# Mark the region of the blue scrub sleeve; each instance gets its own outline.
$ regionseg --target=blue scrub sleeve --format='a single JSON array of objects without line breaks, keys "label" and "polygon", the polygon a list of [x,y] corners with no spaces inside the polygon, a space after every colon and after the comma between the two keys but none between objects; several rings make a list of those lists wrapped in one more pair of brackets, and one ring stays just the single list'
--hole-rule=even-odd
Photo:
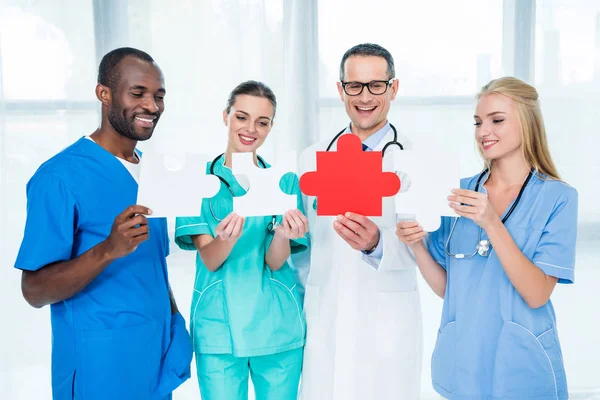
[{"label": "blue scrub sleeve", "polygon": [[195,235],[206,234],[213,235],[205,218],[202,215],[197,217],[176,217],[175,234],[175,242],[182,250],[191,250],[195,251],[197,250],[191,237]]},{"label": "blue scrub sleeve", "polygon": [[15,268],[23,270],[36,271],[49,264],[71,259],[72,255],[74,235],[77,228],[77,218],[79,211],[79,206],[73,194],[60,178],[52,174],[38,171],[27,184],[27,216],[23,240],[15,264]]},{"label": "blue scrub sleeve", "polygon": [[545,226],[533,257],[532,262],[542,270],[545,274],[559,278],[558,283],[573,283],[577,233],[578,195],[577,191],[570,187],[560,195],[556,202]]},{"label": "blue scrub sleeve", "polygon": [[446,260],[445,245],[449,231],[449,228],[452,222],[452,218],[448,217],[442,217],[440,228],[438,230],[431,233],[426,237],[426,244],[432,258],[446,270]]}]

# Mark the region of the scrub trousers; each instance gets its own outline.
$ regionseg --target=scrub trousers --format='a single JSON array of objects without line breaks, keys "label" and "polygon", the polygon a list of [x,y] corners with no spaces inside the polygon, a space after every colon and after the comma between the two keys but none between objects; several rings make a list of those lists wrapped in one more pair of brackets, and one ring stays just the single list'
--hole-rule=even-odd
[{"label": "scrub trousers", "polygon": [[296,400],[298,395],[298,387],[302,369],[303,353],[303,347],[293,350],[269,355],[250,357],[235,357],[230,354],[196,354],[196,362],[199,385],[202,400],[248,400],[248,379],[250,374],[253,383],[257,400]]}]

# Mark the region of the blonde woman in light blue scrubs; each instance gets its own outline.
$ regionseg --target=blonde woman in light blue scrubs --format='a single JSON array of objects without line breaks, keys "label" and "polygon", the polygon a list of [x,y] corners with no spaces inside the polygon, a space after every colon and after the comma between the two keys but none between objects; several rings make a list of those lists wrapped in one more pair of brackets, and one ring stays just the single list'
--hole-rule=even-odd
[{"label": "blonde woman in light blue scrubs", "polygon": [[191,313],[191,333],[195,354],[200,391],[203,400],[248,400],[248,378],[251,374],[257,400],[296,400],[301,371],[306,330],[301,301],[288,261],[289,254],[306,250],[308,223],[303,213],[298,178],[292,174],[285,175],[280,186],[283,192],[297,195],[297,208],[279,216],[243,218],[233,212],[233,197],[245,195],[247,188],[232,175],[231,162],[233,152],[250,152],[254,154],[256,167],[265,168],[270,167],[256,152],[267,137],[273,125],[277,101],[271,89],[261,82],[247,81],[237,86],[230,95],[222,117],[228,129],[228,144],[225,153],[216,157],[207,167],[207,173],[217,175],[221,181],[220,191],[214,198],[203,200],[200,217],[176,219],[175,241],[180,248],[196,251],[196,275]]},{"label": "blonde woman in light blue scrubs", "polygon": [[568,398],[567,383],[554,309],[550,297],[557,283],[573,283],[576,243],[578,199],[577,191],[560,179],[549,152],[536,89],[521,80],[508,77],[491,81],[479,94],[475,117],[475,138],[487,168],[479,175],[461,180],[461,189],[455,189],[447,200],[461,218],[444,218],[440,229],[429,236],[427,247],[423,239],[426,233],[416,222],[398,223],[397,234],[400,240],[412,247],[422,274],[433,291],[444,299],[442,319],[432,360],[432,379],[435,390],[444,397],[452,400],[513,399],[562,400]]}]

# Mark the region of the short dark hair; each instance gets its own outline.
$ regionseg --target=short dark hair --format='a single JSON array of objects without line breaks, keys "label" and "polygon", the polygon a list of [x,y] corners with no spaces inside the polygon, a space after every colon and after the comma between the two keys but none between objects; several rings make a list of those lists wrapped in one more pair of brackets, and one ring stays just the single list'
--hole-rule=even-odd
[{"label": "short dark hair", "polygon": [[113,50],[106,54],[102,59],[99,66],[97,83],[108,87],[112,89],[115,89],[119,81],[120,77],[118,66],[123,59],[130,56],[151,63],[155,61],[150,55],[143,51],[129,47],[121,47]]},{"label": "short dark hair", "polygon": [[227,114],[229,114],[232,106],[233,106],[236,100],[237,96],[242,95],[247,95],[265,98],[269,100],[273,107],[273,118],[274,118],[276,111],[277,104],[275,95],[271,89],[265,84],[261,82],[252,80],[249,80],[238,84],[229,95],[227,103],[226,110]]},{"label": "short dark hair", "polygon": [[374,56],[384,58],[387,63],[387,69],[388,79],[393,79],[395,76],[395,70],[393,57],[386,49],[376,44],[368,43],[364,43],[355,46],[346,51],[342,58],[340,65],[340,81],[344,81],[344,66],[347,59],[352,56]]}]

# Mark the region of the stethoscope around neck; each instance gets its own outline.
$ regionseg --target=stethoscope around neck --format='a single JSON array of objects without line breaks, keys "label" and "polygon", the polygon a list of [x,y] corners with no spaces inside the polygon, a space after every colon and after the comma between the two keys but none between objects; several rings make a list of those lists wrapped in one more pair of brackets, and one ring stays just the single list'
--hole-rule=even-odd
[{"label": "stethoscope around neck", "polygon": [[[209,174],[217,177],[227,188],[231,194],[232,198],[235,197],[232,189],[230,184],[222,177],[214,172],[214,167],[216,163],[220,158],[224,157],[224,152],[215,158],[211,163],[209,169]],[[267,233],[271,233],[274,232],[277,225],[276,215],[271,215],[271,221],[267,226]],[[209,198],[209,208],[212,216],[216,221],[221,222],[222,220],[217,217],[213,211],[212,198]],[[258,155],[257,156],[258,162],[262,168],[267,168],[266,162]]]},{"label": "stethoscope around neck", "polygon": [[[398,136],[396,128],[390,123],[390,126],[393,132],[393,140],[386,143],[382,150],[382,157],[384,156],[387,148],[391,146],[399,146],[400,150],[404,150],[403,145],[397,140]],[[325,151],[328,153],[339,138],[341,136],[345,133],[347,128],[343,128],[339,133],[338,132],[330,142],[327,147]]]},{"label": "stethoscope around neck", "polygon": [[[393,146],[397,146],[400,150],[404,150],[403,146],[397,139],[398,136],[396,128],[390,123],[390,126],[393,132],[393,140],[386,143],[382,150],[382,159],[385,155],[385,152],[388,147]],[[341,136],[345,133],[347,128],[343,128],[339,133],[338,132],[330,142],[327,147],[325,151],[328,153],[339,138]],[[315,198],[313,205],[313,209],[316,210],[317,208],[317,199]]]},{"label": "stethoscope around neck", "polygon": [[[492,249],[492,243],[488,240],[481,240],[483,228],[479,227],[478,241],[474,252],[470,254],[458,253],[453,255],[449,250],[450,242],[457,222],[460,217],[454,220],[444,249],[447,256],[454,257],[457,259],[471,258],[478,254],[483,257],[487,257]],[[533,170],[530,171],[515,200],[506,214],[502,219],[502,225],[506,222],[511,215],[518,204],[521,198],[525,188],[529,182],[533,174]],[[481,172],[477,180],[474,192],[479,192],[480,185],[483,178],[490,171],[487,168]]]}]

